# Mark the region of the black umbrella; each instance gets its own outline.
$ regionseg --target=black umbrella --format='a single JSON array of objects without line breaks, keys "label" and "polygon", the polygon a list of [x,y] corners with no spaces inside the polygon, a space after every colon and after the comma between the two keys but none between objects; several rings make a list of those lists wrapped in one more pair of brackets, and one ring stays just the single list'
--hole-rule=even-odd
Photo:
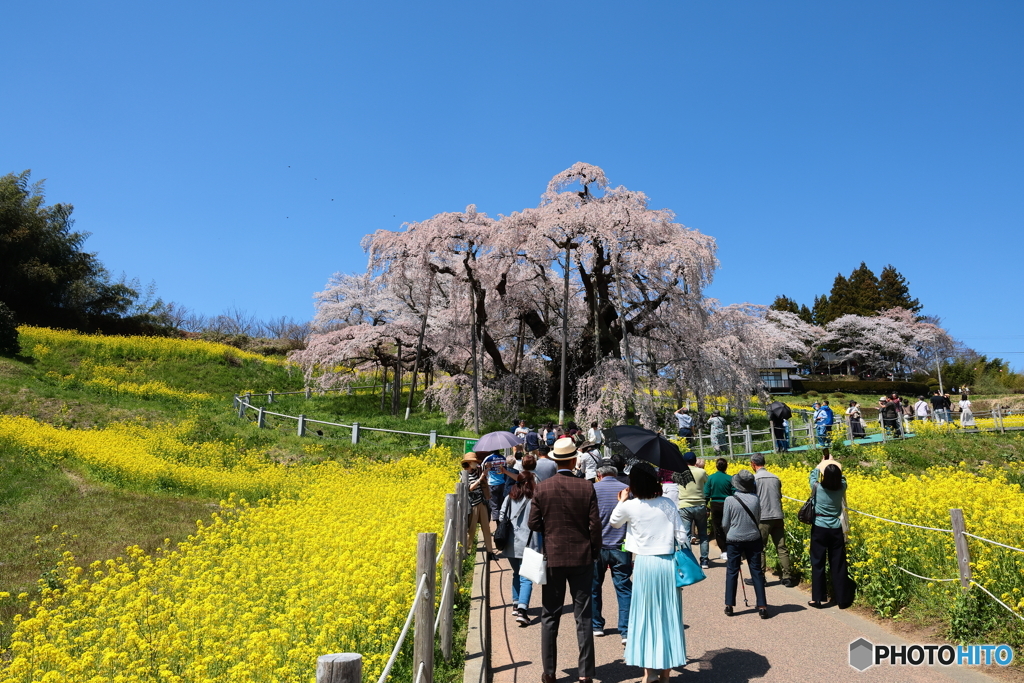
[{"label": "black umbrella", "polygon": [[790,419],[792,416],[792,411],[790,407],[782,402],[776,401],[771,404],[768,409],[769,417],[772,421],[780,422],[785,419]]},{"label": "black umbrella", "polygon": [[671,471],[683,473],[684,479],[688,475],[692,478],[678,446],[657,433],[640,427],[629,425],[620,425],[611,428],[610,432],[616,441],[634,458],[646,461],[657,467]]}]

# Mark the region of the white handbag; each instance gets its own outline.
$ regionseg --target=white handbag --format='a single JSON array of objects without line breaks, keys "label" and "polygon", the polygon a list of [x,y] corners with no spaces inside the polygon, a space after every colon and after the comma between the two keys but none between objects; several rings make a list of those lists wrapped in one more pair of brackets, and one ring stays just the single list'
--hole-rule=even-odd
[{"label": "white handbag", "polygon": [[547,565],[546,556],[542,553],[535,550],[530,546],[532,540],[533,532],[531,532],[523,552],[519,574],[529,580],[536,585],[544,585],[547,581]]}]

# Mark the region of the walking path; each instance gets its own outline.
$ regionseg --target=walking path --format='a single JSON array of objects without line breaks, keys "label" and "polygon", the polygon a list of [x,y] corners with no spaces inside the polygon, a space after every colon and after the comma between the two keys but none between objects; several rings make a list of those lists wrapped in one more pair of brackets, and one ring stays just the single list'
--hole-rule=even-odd
[{"label": "walking path", "polygon": [[[980,683],[994,680],[982,673],[983,667],[949,666],[891,666],[885,663],[859,672],[848,665],[849,644],[860,637],[877,644],[896,645],[909,643],[867,619],[834,607],[819,610],[808,607],[809,591],[782,586],[777,577],[769,573],[768,596],[772,618],[762,621],[753,606],[753,588],[747,587],[751,608],[744,607],[740,593],[734,617],[723,614],[725,566],[723,561],[713,561],[706,580],[683,590],[684,616],[688,664],[671,675],[674,682],[791,681],[835,680],[839,681],[894,682],[906,681]],[[540,587],[536,587],[530,603],[531,625],[520,628],[511,613],[511,569],[506,559],[491,564],[490,583],[491,665],[494,683],[540,683],[542,671],[540,655]],[[610,577],[606,576],[603,599],[608,635],[595,639],[597,683],[641,680],[642,669],[624,664],[621,638],[615,631],[617,605]],[[577,647],[571,601],[568,592],[559,632],[557,680],[561,683],[574,683],[577,678]]]}]

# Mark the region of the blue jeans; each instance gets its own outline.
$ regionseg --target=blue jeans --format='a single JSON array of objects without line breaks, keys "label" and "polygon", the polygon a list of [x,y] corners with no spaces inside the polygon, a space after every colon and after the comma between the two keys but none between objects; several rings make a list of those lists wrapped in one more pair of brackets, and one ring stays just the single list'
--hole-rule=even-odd
[{"label": "blue jeans", "polygon": [[519,571],[521,566],[522,558],[508,557],[508,560],[513,572],[512,577],[512,603],[513,607],[523,606],[528,608],[529,604],[533,585],[530,580],[520,575]]},{"label": "blue jeans", "polygon": [[632,593],[632,584],[631,577],[633,568],[629,553],[618,549],[608,549],[602,548],[600,552],[600,558],[595,564],[592,603],[592,629],[597,630],[604,630],[605,621],[601,613],[602,607],[602,590],[606,567],[610,569],[618,605],[618,631],[623,638],[627,637],[629,616]]},{"label": "blue jeans", "polygon": [[816,433],[818,445],[821,447],[827,447],[829,444],[829,437],[832,427],[831,425],[818,424],[816,427]]},{"label": "blue jeans", "polygon": [[[702,505],[692,507],[680,508],[679,512],[682,522],[684,528],[688,537],[697,536],[700,540],[700,560],[707,560],[709,553],[709,537],[707,532],[708,512],[708,508]],[[694,524],[696,527],[696,533],[694,533]]]}]

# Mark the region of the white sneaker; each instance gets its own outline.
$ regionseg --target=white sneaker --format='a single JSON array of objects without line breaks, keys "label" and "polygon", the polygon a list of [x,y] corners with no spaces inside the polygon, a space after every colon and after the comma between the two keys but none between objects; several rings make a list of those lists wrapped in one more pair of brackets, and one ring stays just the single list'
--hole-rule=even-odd
[{"label": "white sneaker", "polygon": [[592,634],[596,637],[602,637],[606,635],[604,630],[602,629],[594,629]]},{"label": "white sneaker", "polygon": [[627,637],[622,637],[621,642],[623,646],[627,645]]},{"label": "white sneaker", "polygon": [[726,561],[727,561],[728,557],[727,553],[725,552],[723,552],[720,557],[721,560]]}]

